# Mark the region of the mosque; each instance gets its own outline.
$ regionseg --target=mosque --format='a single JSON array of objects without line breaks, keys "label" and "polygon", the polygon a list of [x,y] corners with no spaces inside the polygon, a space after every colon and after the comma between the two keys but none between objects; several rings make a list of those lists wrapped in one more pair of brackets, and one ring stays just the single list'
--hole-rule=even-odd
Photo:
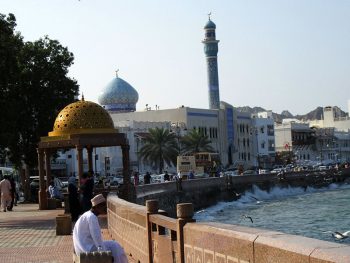
[{"label": "mosque", "polygon": [[[160,110],[159,108],[152,109],[148,107],[142,111],[136,111],[136,105],[138,101],[139,95],[135,88],[117,74],[103,90],[98,99],[99,104],[109,113],[117,130],[126,134],[130,147],[130,165],[132,170],[141,172],[152,171],[152,167],[145,166],[138,157],[138,153],[143,144],[143,139],[150,128],[162,127],[173,132],[178,136],[182,136],[193,129],[203,132],[211,141],[211,146],[220,154],[221,162],[224,166],[236,166],[240,164],[246,167],[256,166],[257,162],[255,137],[253,123],[250,114],[237,112],[230,104],[220,101],[218,69],[218,46],[219,40],[216,39],[216,24],[209,18],[204,27],[204,37],[203,42],[207,68],[209,105],[207,109],[194,108],[183,106],[177,108]],[[94,148],[94,172],[109,175],[119,174],[122,170],[122,152],[115,147]],[[76,158],[70,158],[75,155],[75,150],[66,152],[66,172],[70,174],[76,171],[77,163]],[[87,161],[84,156],[84,170],[88,169]],[[175,171],[176,167],[168,167],[168,171]]]}]

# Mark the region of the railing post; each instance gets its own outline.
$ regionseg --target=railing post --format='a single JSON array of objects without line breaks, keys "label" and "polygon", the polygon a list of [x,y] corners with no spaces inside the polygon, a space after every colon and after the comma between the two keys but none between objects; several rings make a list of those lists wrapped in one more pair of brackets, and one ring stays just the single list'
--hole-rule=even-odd
[{"label": "railing post", "polygon": [[182,204],[177,204],[177,249],[178,251],[177,256],[177,260],[176,262],[180,263],[184,263],[185,262],[184,251],[184,240],[183,229],[184,225],[188,222],[196,222],[193,218],[194,212],[192,203],[180,203]]},{"label": "railing post", "polygon": [[158,213],[158,201],[156,200],[147,200],[146,203],[147,214],[146,219],[147,241],[148,239],[148,256],[149,260],[148,261],[149,263],[153,263],[152,236],[152,224],[149,219],[149,215]]}]

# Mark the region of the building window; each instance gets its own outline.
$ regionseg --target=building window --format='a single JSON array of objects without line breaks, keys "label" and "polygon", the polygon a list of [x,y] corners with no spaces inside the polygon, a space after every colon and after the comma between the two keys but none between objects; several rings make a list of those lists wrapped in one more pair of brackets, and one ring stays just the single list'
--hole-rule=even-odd
[{"label": "building window", "polygon": [[267,132],[268,136],[274,136],[274,126],[272,125],[267,125]]}]

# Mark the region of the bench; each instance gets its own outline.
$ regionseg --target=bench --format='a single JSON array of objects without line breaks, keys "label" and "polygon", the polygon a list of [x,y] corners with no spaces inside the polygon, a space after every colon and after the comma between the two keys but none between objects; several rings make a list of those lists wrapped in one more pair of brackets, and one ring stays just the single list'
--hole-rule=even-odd
[{"label": "bench", "polygon": [[73,262],[76,263],[111,263],[113,262],[113,258],[111,252],[112,251],[96,251],[92,252],[86,252],[80,253],[80,255],[75,254],[77,253],[73,253]]}]

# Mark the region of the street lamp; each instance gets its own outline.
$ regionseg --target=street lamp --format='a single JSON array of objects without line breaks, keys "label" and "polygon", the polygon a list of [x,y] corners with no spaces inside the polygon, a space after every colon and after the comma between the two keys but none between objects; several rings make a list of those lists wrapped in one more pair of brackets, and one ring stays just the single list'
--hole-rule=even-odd
[{"label": "street lamp", "polygon": [[181,149],[180,138],[182,134],[182,130],[183,131],[187,130],[186,125],[184,122],[177,122],[175,123],[171,123],[171,131],[174,132],[177,138],[178,147],[179,149],[179,153],[181,153]]},{"label": "street lamp", "polygon": [[98,156],[96,152],[96,148],[94,148],[94,159],[95,167],[94,171],[95,169],[95,174],[97,174],[97,164]]}]

